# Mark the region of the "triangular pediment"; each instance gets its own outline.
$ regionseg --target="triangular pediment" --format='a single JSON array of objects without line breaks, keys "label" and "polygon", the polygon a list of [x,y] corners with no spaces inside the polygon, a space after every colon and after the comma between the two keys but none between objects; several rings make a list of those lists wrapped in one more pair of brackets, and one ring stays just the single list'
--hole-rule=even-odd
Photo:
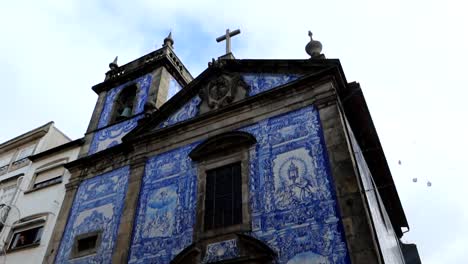
[{"label": "triangular pediment", "polygon": [[231,60],[218,61],[213,64],[153,114],[144,121],[124,138],[125,140],[153,133],[159,130],[176,125],[232,104],[269,91],[290,85],[306,77],[323,71],[327,69],[334,68],[340,63],[336,60],[330,60],[322,59],[320,60]]}]

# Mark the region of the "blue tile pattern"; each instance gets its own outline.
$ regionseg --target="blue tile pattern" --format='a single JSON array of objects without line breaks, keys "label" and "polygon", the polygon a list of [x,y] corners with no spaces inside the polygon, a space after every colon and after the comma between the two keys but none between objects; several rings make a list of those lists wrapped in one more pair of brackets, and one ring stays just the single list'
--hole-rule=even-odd
[{"label": "blue tile pattern", "polygon": [[[248,96],[252,96],[272,89],[285,84],[296,80],[300,78],[300,75],[296,74],[283,74],[261,73],[250,73],[248,74],[243,74],[242,77],[246,83],[250,86]],[[201,99],[198,95],[194,97],[168,118],[159,124],[156,128],[156,130],[162,128],[167,127],[194,117],[198,115],[198,107],[201,103]],[[182,89],[179,84],[172,78],[169,88],[169,95],[171,95],[171,89],[175,91]],[[178,84],[172,84],[173,82]]]},{"label": "blue tile pattern", "polygon": [[112,147],[121,143],[123,137],[137,126],[139,120],[144,116],[142,114],[131,119],[121,122],[109,127],[100,130],[95,133],[92,140],[89,151],[88,150],[88,155],[90,155],[108,148]]},{"label": "blue tile pattern", "polygon": [[[251,134],[257,139],[257,144],[249,150],[250,192],[249,200],[252,220],[252,230],[249,234],[270,246],[278,255],[277,263],[340,263],[350,263],[338,211],[318,111],[311,106],[258,122],[241,130]],[[130,263],[169,263],[173,257],[192,242],[196,203],[196,167],[187,156],[194,144],[171,151],[152,158],[148,161],[134,229],[134,234],[131,251]]]},{"label": "blue tile pattern", "polygon": [[198,107],[201,102],[201,99],[198,95],[194,97],[191,100],[184,104],[181,108],[171,115],[165,120],[158,125],[157,129],[158,129],[170,126],[180,122],[182,122],[192,118],[198,115],[199,110]]},{"label": "blue tile pattern", "polygon": [[[111,258],[116,239],[125,196],[127,188],[130,170],[128,166],[88,179],[82,182],[76,194],[60,246],[58,252],[55,263],[71,263],[75,264],[88,263],[111,263]],[[78,235],[98,230],[102,230],[102,241],[98,248],[97,253],[84,257],[74,259],[70,259],[71,250],[74,242],[74,238]]]},{"label": "blue tile pattern", "polygon": [[133,233],[133,240],[128,263],[168,263],[181,251],[192,243],[193,229],[195,222],[196,196],[197,186],[196,177],[196,169],[188,154],[196,144],[192,144],[150,158],[146,164]]},{"label": "blue tile pattern", "polygon": [[239,250],[236,239],[230,239],[232,240],[227,240],[215,243],[209,244],[207,246],[205,256],[203,259],[202,263],[212,263],[224,260],[227,260],[239,257]]},{"label": "blue tile pattern", "polygon": [[[250,150],[250,202],[252,213],[252,230],[251,235],[264,242],[278,253],[278,263],[349,263],[347,251],[342,229],[342,225],[338,214],[336,200],[318,113],[314,107],[307,107],[302,109],[262,121],[252,126],[247,127],[241,130],[255,135],[258,144]],[[300,262],[302,258],[309,258],[310,261]]]},{"label": "blue tile pattern", "polygon": [[135,84],[139,87],[138,91],[136,108],[135,106],[134,109],[133,115],[141,114],[144,110],[144,105],[146,101],[148,94],[149,89],[151,85],[152,78],[152,74],[150,73],[136,79],[123,84],[108,91],[101,114],[98,124],[98,128],[101,128],[109,124],[112,113],[113,104],[117,96],[123,88],[129,86],[127,85]]},{"label": "blue tile pattern", "polygon": [[252,96],[272,89],[279,86],[283,85],[296,80],[300,78],[300,75],[296,74],[283,74],[261,73],[251,73],[249,74],[243,74],[242,76],[245,82],[249,85],[249,89],[248,96]]},{"label": "blue tile pattern", "polygon": [[182,90],[182,86],[176,81],[174,77],[170,76],[169,83],[168,94],[166,100],[167,101],[171,98],[177,93],[181,90]]},{"label": "blue tile pattern", "polygon": [[[296,80],[301,77],[300,75],[294,74],[282,74],[252,73],[247,74],[243,74],[242,76],[245,82],[250,86],[248,96],[252,96],[269,90],[274,88]],[[193,118],[199,114],[199,110],[198,108],[201,102],[201,98],[198,95],[194,97],[173,114],[165,120],[160,123],[156,128],[156,130],[162,128],[167,127],[186,120]],[[178,83],[174,80],[171,80],[169,92],[171,95],[171,89],[175,91],[181,89],[180,85],[172,84],[172,82]],[[170,88],[173,86],[174,88]]]}]

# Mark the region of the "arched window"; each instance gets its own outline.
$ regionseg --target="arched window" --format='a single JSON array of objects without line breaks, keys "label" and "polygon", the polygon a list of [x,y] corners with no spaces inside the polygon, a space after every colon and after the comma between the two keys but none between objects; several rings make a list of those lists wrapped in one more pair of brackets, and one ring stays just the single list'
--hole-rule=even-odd
[{"label": "arched window", "polygon": [[136,96],[137,88],[135,84],[128,86],[123,89],[122,90],[117,97],[114,102],[113,110],[111,119],[111,123],[117,122],[132,116],[133,115]]}]

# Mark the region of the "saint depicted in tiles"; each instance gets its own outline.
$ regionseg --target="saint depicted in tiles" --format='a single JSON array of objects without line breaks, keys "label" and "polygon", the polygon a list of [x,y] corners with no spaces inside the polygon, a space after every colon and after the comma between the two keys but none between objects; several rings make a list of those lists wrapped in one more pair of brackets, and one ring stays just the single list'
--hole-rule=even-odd
[{"label": "saint depicted in tiles", "polygon": [[277,201],[276,203],[279,208],[286,208],[294,205],[307,204],[311,202],[315,198],[317,191],[312,174],[313,170],[312,159],[304,149],[298,149],[278,155],[276,159],[274,168],[276,195]]},{"label": "saint depicted in tiles", "polygon": [[163,187],[154,192],[150,197],[147,204],[147,211],[144,228],[144,237],[167,237],[172,235],[174,227],[174,219],[177,202],[177,188],[173,185]]}]

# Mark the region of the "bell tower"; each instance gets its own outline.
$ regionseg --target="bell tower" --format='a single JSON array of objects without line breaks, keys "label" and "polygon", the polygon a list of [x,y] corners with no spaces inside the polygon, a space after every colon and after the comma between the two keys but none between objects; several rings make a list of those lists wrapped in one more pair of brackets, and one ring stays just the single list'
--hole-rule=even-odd
[{"label": "bell tower", "polygon": [[80,153],[80,157],[88,156],[120,144],[123,136],[136,127],[138,121],[147,115],[158,110],[168,100],[190,82],[193,78],[187,69],[175,54],[174,49],[174,41],[171,33],[164,39],[162,47],[127,64],[118,66],[118,56],[109,65],[110,70],[106,74],[104,81],[92,87],[93,91],[99,96],[85,135],[85,143]]}]

